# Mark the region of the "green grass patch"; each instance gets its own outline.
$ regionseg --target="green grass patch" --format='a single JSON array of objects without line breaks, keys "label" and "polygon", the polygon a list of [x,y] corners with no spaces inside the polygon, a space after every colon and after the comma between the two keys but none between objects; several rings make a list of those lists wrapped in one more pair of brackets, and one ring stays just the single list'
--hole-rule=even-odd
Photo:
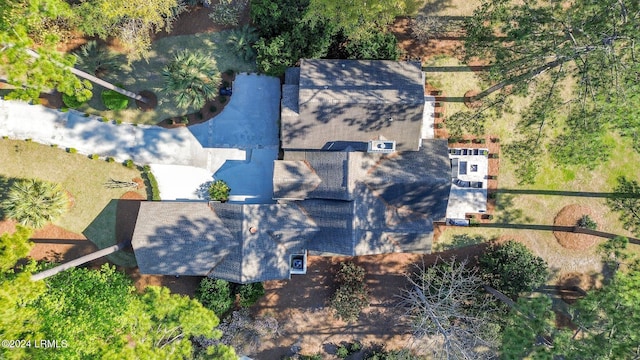
[{"label": "green grass patch", "polygon": [[[68,230],[81,234],[103,210],[112,199],[117,199],[131,189],[108,189],[103,184],[111,178],[126,181],[141,176],[140,171],[133,169],[129,169],[119,164],[92,160],[85,155],[67,153],[62,149],[55,148],[31,142],[27,143],[22,141],[4,140],[0,144],[0,176],[9,179],[21,179],[36,178],[53,182],[60,183],[65,190],[69,192],[73,200],[73,206],[56,224]],[[103,231],[110,231],[111,227],[115,227],[115,215],[109,219],[110,224],[104,227]],[[139,189],[140,194],[144,194],[145,189]]]},{"label": "green grass patch", "polygon": [[255,62],[246,62],[235,53],[230,45],[226,43],[229,31],[222,32],[177,36],[163,38],[153,43],[149,56],[148,61],[143,60],[134,62],[128,66],[123,55],[117,59],[122,65],[119,70],[108,73],[104,79],[110,82],[122,84],[125,89],[137,93],[143,90],[148,90],[154,92],[158,99],[158,105],[155,109],[144,112],[136,108],[131,107],[120,110],[107,110],[97,96],[79,109],[108,118],[121,119],[125,122],[134,123],[155,124],[167,118],[182,115],[200,110],[193,108],[182,110],[177,107],[173,97],[162,92],[164,81],[161,72],[165,65],[173,59],[173,55],[181,50],[190,49],[198,49],[214,57],[221,72],[231,69],[237,72],[251,72],[256,70]]}]

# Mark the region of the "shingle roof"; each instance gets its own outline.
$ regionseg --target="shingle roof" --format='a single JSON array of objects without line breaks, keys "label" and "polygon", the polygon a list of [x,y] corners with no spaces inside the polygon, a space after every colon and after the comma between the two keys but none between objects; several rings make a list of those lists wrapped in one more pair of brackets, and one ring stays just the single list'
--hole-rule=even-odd
[{"label": "shingle roof", "polygon": [[445,221],[448,199],[451,186],[451,166],[448,154],[448,148],[446,140],[440,139],[424,140],[421,150],[416,152],[404,152],[389,156],[382,156],[377,164],[368,170],[364,180],[373,191],[390,205],[430,216],[435,221]]},{"label": "shingle roof", "polygon": [[[301,60],[298,94],[293,94],[293,85],[286,85],[283,94],[282,139],[284,149],[324,149],[333,142],[364,142],[381,138],[396,141],[398,150],[417,150],[419,145],[424,104],[424,82],[420,63],[371,60]],[[292,103],[298,101],[297,115],[291,112]],[[292,75],[286,84],[292,84],[296,77]]]},{"label": "shingle roof", "polygon": [[132,244],[141,273],[160,274],[191,275],[203,276],[208,274],[212,268],[219,264],[230,254],[237,251],[240,244],[236,240],[234,235],[217,215],[211,211],[205,202],[141,202],[137,220],[132,239]]},{"label": "shingle roof", "polygon": [[[312,198],[323,199],[346,200],[352,199],[348,182],[349,164],[349,159],[350,153],[339,151],[332,152],[324,151],[287,151],[284,155],[284,161],[282,164],[294,161],[304,161],[313,171],[316,176],[311,180],[315,183],[316,179],[320,179],[319,183],[307,192],[306,196],[301,198],[312,199]],[[274,184],[282,178],[287,178],[292,176],[291,172],[285,167],[279,164],[274,166]],[[291,198],[302,199],[292,194],[288,194],[282,186],[274,187],[274,198],[278,199],[287,198]]]},{"label": "shingle roof", "polygon": [[334,254],[354,256],[398,252],[430,252],[433,230],[433,225],[428,217],[413,213],[400,211],[386,204],[368,189],[366,185],[359,183],[356,187],[356,201],[344,201],[311,199],[298,202],[301,206],[317,224],[319,231],[308,244],[308,250],[321,254]]},{"label": "shingle roof", "polygon": [[309,197],[311,193],[322,183],[322,180],[311,166],[307,160],[275,160],[274,165],[273,190],[273,197],[277,199],[304,199]]},{"label": "shingle roof", "polygon": [[209,276],[239,283],[289,278],[289,255],[305,250],[309,240],[318,229],[313,221],[295,204],[261,204],[251,205],[212,203],[211,209],[206,202],[142,202],[132,241],[135,255],[141,272],[151,274]]}]

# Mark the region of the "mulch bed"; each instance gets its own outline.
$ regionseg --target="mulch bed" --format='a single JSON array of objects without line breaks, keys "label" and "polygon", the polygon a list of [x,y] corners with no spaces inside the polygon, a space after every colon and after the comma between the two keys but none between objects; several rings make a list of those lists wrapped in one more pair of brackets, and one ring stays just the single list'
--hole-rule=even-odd
[{"label": "mulch bed", "polygon": [[[593,211],[590,207],[581,205],[573,204],[564,207],[556,216],[554,220],[554,225],[559,226],[576,226],[578,221],[583,215],[587,215],[598,224],[604,223],[601,215]],[[553,233],[559,244],[565,248],[575,250],[584,250],[589,248],[601,241],[601,238],[591,235],[580,233],[554,231]],[[602,230],[599,224],[597,230]]]}]

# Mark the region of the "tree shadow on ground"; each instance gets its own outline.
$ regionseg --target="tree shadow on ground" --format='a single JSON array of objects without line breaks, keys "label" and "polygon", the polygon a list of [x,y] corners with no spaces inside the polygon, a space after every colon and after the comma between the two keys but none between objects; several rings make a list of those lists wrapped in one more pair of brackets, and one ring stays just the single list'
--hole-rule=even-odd
[{"label": "tree shadow on ground", "polygon": [[453,235],[451,243],[436,243],[434,247],[434,251],[444,251],[456,249],[467,246],[475,245],[487,242],[489,240],[481,235],[460,234],[458,235]]},{"label": "tree shadow on ground", "polygon": [[527,216],[525,216],[523,210],[516,207],[514,203],[515,196],[498,192],[496,194],[496,223],[525,223],[533,221],[533,219]]},{"label": "tree shadow on ground", "polygon": [[[86,237],[99,248],[102,249],[117,244],[116,227],[117,210],[119,200],[113,199],[108,203],[98,215],[82,233]],[[132,252],[124,251],[119,251],[106,257],[116,265],[127,267],[132,267],[136,266],[135,256]]]}]

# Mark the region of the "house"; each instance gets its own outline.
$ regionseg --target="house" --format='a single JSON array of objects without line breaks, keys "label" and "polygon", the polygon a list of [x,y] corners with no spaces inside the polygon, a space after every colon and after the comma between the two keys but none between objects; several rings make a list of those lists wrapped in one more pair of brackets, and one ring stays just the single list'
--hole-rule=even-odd
[{"label": "house", "polygon": [[195,202],[148,202],[141,205],[133,236],[132,244],[141,273],[209,276],[241,283],[287,278],[293,273],[305,273],[306,254],[355,256],[399,252],[430,253],[435,222],[444,222],[453,179],[446,139],[423,139],[425,120],[424,76],[419,63],[383,61],[327,60],[302,60],[300,68],[287,70],[281,105],[281,140],[283,155],[273,163],[273,204],[243,204]]},{"label": "house", "polygon": [[421,140],[416,134],[421,134],[424,108],[424,76],[419,62],[405,62],[370,60],[310,60],[302,59],[299,68],[291,68],[286,71],[282,94],[281,133],[282,149],[344,150],[347,146],[365,146],[369,140],[386,139],[395,141],[399,151],[411,150],[419,151]]}]

